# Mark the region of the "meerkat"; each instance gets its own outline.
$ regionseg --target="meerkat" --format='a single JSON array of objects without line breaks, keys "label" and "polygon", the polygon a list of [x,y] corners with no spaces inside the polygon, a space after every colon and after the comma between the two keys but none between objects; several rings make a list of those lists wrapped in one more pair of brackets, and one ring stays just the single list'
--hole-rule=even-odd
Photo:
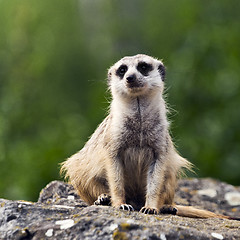
[{"label": "meerkat", "polygon": [[82,199],[89,204],[106,205],[111,205],[116,208],[131,211],[136,210],[148,214],[169,213],[181,216],[207,218],[212,217],[225,218],[229,217],[198,209],[192,207],[175,205],[173,201],[178,177],[184,169],[191,169],[191,163],[179,155],[174,146],[169,133],[169,123],[167,119],[167,109],[163,96],[165,77],[165,68],[162,61],[146,55],[139,54],[137,55],[123,58],[113,65],[108,72],[108,84],[112,97],[109,114],[98,127],[91,137],[82,149],[68,159],[62,164],[61,171],[75,188]]}]

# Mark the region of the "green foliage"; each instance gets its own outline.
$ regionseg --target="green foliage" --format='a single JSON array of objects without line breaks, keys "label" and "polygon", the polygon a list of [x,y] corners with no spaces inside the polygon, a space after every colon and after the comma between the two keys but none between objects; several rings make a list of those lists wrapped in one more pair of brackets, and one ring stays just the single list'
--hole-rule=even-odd
[{"label": "green foliage", "polygon": [[84,143],[106,114],[109,95],[106,91],[106,69],[122,56],[144,53],[163,59],[168,69],[167,80],[167,91],[169,106],[177,111],[171,112],[172,131],[178,150],[198,167],[198,176],[206,176],[218,178],[239,185],[240,153],[240,112],[238,108],[240,100],[240,70],[239,66],[240,60],[240,18],[238,1],[214,1],[208,2],[197,0],[164,1],[144,0],[123,1],[63,0],[20,1],[15,0],[7,1],[1,0],[0,5],[0,163],[0,197],[15,199],[37,200],[39,190],[50,181],[59,178],[59,164],[82,147]]}]

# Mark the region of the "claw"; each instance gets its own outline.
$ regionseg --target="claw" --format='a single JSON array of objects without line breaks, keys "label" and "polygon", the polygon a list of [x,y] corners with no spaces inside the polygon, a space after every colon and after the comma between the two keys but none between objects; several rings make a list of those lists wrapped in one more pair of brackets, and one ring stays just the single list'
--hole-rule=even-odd
[{"label": "claw", "polygon": [[128,211],[134,211],[134,209],[131,205],[127,204],[122,204],[121,206],[120,204],[120,209]]},{"label": "claw", "polygon": [[141,213],[148,214],[154,214],[154,215],[158,214],[158,210],[155,208],[146,207],[142,207],[140,211]]},{"label": "claw", "polygon": [[103,205],[107,206],[111,205],[111,196],[106,194],[102,194],[98,196],[98,198],[94,203],[94,205]]}]

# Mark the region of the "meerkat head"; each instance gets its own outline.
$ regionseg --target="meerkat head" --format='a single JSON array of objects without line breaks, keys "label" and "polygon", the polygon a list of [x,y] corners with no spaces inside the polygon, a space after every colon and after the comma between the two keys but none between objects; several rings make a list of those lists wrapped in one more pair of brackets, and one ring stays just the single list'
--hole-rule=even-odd
[{"label": "meerkat head", "polygon": [[111,67],[108,72],[108,83],[113,95],[118,94],[125,96],[134,97],[156,92],[162,93],[164,85],[165,75],[165,67],[161,61],[149,56],[140,54],[133,56],[129,57],[125,57],[120,60]]}]

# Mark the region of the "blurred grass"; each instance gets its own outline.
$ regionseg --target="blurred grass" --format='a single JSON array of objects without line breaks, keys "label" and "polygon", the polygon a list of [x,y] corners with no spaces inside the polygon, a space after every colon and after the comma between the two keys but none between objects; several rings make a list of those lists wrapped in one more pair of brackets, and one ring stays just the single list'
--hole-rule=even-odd
[{"label": "blurred grass", "polygon": [[182,155],[186,157],[198,167],[197,174],[201,177],[214,177],[240,186],[240,147],[240,113],[239,109],[240,95],[240,50],[239,46],[240,38],[240,3],[234,0],[226,1],[221,0],[208,2],[198,0],[162,1],[116,1],[68,0],[36,1],[25,0],[20,2],[16,0],[6,1],[1,0],[0,5],[0,164],[0,197],[15,199],[36,200],[39,192],[49,181],[60,178],[58,164],[80,149],[93,131],[105,116],[109,97],[105,84],[107,68],[122,56],[144,53],[163,59],[168,71],[166,84],[169,106],[174,109],[170,117],[172,124],[172,132],[178,149]]}]

